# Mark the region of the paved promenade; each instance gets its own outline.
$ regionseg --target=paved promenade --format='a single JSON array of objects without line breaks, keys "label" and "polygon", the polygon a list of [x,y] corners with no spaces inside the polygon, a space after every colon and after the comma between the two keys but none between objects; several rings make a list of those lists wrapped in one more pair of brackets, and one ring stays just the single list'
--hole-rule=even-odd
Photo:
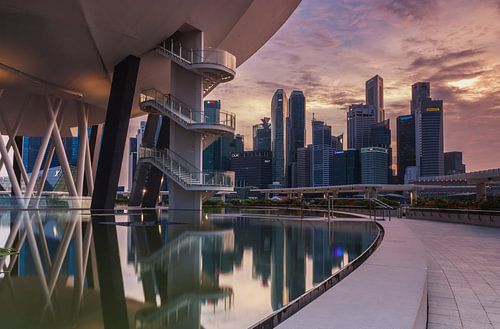
[{"label": "paved promenade", "polygon": [[500,229],[466,225],[414,220],[406,220],[408,226],[424,244],[429,257],[428,282],[428,298],[429,304],[428,329],[454,329],[458,328],[483,329],[500,329]]}]

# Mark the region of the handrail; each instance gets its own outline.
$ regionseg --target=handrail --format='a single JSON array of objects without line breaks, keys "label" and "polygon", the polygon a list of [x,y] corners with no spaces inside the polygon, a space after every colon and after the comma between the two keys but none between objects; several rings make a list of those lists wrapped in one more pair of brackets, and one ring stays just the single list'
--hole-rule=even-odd
[{"label": "handrail", "polygon": [[201,64],[212,64],[221,65],[234,72],[236,69],[236,57],[232,54],[224,50],[214,48],[198,49],[189,49],[183,48],[180,42],[176,44],[173,39],[162,41],[158,46],[158,50],[169,53],[183,62],[190,65]]},{"label": "handrail", "polygon": [[216,115],[212,116],[206,115],[205,111],[196,111],[179,99],[169,94],[165,94],[155,89],[148,89],[141,92],[140,97],[140,102],[142,103],[150,101],[153,101],[176,116],[187,124],[192,125],[206,124],[223,125],[235,129],[236,123],[235,114],[227,111],[220,110]]},{"label": "handrail", "polygon": [[211,186],[234,187],[234,172],[228,171],[202,171],[174,152],[169,149],[160,150],[152,148],[141,147],[139,148],[138,157],[141,159],[151,159],[161,168],[168,171],[171,175],[176,177],[180,182],[188,186],[198,185],[203,186]]}]

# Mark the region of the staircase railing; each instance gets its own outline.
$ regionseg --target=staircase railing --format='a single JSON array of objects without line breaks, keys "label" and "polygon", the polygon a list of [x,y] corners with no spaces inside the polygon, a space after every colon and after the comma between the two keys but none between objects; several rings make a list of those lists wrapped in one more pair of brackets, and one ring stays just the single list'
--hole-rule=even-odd
[{"label": "staircase railing", "polygon": [[155,89],[149,89],[141,92],[140,97],[140,103],[153,102],[158,105],[159,111],[167,115],[166,111],[178,118],[188,125],[197,125],[204,124],[223,125],[235,129],[236,123],[236,118],[234,113],[220,110],[216,115],[210,115],[202,111],[194,111],[191,107],[172,95],[162,93]]},{"label": "staircase railing", "polygon": [[138,154],[139,159],[148,159],[161,170],[177,179],[182,184],[186,186],[201,186],[224,187],[234,187],[234,172],[226,171],[202,171],[194,166],[189,162],[171,150],[168,149],[160,150],[152,148],[140,147]]},{"label": "staircase railing", "polygon": [[236,57],[232,54],[224,50],[212,48],[202,49],[192,49],[183,47],[180,42],[176,42],[172,39],[168,39],[159,44],[157,48],[159,52],[165,53],[176,58],[185,63],[190,65],[197,64],[212,64],[221,65],[233,71],[234,72],[236,68]]}]

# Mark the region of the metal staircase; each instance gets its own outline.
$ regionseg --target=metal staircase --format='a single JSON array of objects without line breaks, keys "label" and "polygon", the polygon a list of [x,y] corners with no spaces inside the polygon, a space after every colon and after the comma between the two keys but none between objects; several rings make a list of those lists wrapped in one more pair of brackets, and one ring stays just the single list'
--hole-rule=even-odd
[{"label": "metal staircase", "polygon": [[171,38],[164,41],[156,47],[156,51],[160,54],[170,59],[188,70],[193,71],[203,77],[203,93],[205,97],[220,83],[228,82],[234,79],[236,66],[236,60],[235,56],[226,51],[212,48],[204,49],[189,49],[183,48],[181,42],[176,42]]},{"label": "metal staircase", "polygon": [[140,107],[144,112],[166,116],[188,130],[195,130],[204,133],[211,134],[234,133],[236,125],[236,118],[234,113],[223,111],[219,111],[216,116],[212,116],[205,115],[204,111],[197,111],[170,94],[165,94],[155,89],[149,89],[142,92],[140,96]]},{"label": "metal staircase", "polygon": [[160,150],[152,148],[140,147],[138,157],[140,161],[150,163],[172,179],[186,190],[195,191],[232,191],[234,187],[234,172],[228,171],[224,172],[220,171],[202,171],[194,166],[174,152],[168,149]]}]

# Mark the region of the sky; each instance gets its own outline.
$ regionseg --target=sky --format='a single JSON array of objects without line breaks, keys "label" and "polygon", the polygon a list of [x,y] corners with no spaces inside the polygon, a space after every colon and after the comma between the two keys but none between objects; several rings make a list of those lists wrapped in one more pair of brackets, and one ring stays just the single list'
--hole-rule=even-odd
[{"label": "sky", "polygon": [[[306,98],[307,143],[311,142],[311,115],[332,125],[333,134],[346,133],[346,112],[349,104],[364,102],[364,82],[376,74],[383,76],[386,118],[390,118],[394,143],[396,134],[395,117],[410,113],[411,84],[420,81],[431,81],[431,98],[444,100],[445,151],[463,151],[467,171],[500,168],[500,0],[363,0],[359,1],[337,0],[303,0],[296,10],[275,35],[248,60],[239,67],[234,80],[218,86],[207,98],[221,100],[223,109],[237,114],[237,133],[245,135],[245,149],[252,149],[251,126],[260,122],[260,118],[270,115],[271,98],[276,88],[284,88],[288,95],[295,89],[303,90]],[[131,125],[131,131],[137,130],[137,122]]]}]

